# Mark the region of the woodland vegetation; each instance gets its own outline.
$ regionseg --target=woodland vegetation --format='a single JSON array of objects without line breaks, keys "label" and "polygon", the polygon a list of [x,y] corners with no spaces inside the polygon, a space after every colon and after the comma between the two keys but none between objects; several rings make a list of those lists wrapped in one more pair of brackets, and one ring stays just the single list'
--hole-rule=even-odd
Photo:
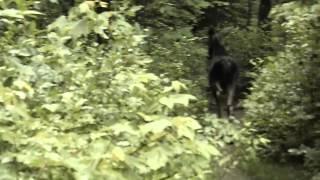
[{"label": "woodland vegetation", "polygon": [[[0,176],[1,180],[22,179],[93,180],[106,179],[110,180],[211,179],[222,180],[236,170],[243,179],[254,180],[320,180],[320,0],[233,0],[65,0],[0,0]],[[235,118],[219,118],[207,107],[211,91],[208,87],[208,30],[213,27],[222,44],[240,67],[240,78],[237,84]]]}]

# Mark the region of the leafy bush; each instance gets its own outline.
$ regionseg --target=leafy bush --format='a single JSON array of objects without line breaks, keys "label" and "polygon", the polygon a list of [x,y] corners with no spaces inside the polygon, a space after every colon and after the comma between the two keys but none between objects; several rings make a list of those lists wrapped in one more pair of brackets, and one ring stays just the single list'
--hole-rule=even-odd
[{"label": "leafy bush", "polygon": [[[272,141],[266,153],[271,154],[281,159],[287,159],[288,156],[305,155],[307,166],[311,161],[319,165],[320,161],[317,161],[312,152],[316,152],[320,149],[316,140],[319,135],[319,125],[316,123],[319,118],[319,104],[320,100],[319,87],[320,77],[318,72],[320,63],[319,56],[319,34],[315,27],[319,27],[319,17],[317,13],[320,6],[319,1],[312,4],[303,4],[300,2],[293,2],[282,4],[273,9],[274,24],[275,34],[278,34],[276,43],[281,43],[285,49],[278,51],[276,55],[267,57],[257,73],[253,74],[256,79],[253,85],[251,94],[245,104],[247,111],[245,119],[252,122],[254,127],[258,129],[258,134],[262,134]],[[304,151],[305,145],[313,150],[311,151]],[[317,166],[316,171],[320,171]]]},{"label": "leafy bush", "polygon": [[[32,12],[33,18],[27,18],[28,11],[3,9],[1,13],[7,28],[3,33],[0,43],[2,61],[0,69],[1,78],[0,95],[1,108],[0,113],[0,138],[1,146],[0,157],[1,161],[0,170],[2,179],[139,179],[143,178],[150,179],[174,178],[181,179],[202,179],[212,172],[211,161],[221,155],[217,148],[219,146],[201,131],[202,127],[194,118],[189,117],[185,108],[194,97],[185,93],[185,85],[177,81],[166,81],[147,71],[147,64],[152,60],[140,49],[145,33],[137,26],[130,25],[127,20],[128,10],[133,12],[138,8],[123,5],[119,10],[96,14],[89,0],[73,9],[68,17],[61,16],[45,30],[36,29],[37,11]],[[100,45],[95,42],[96,34],[105,39],[105,43]]]}]

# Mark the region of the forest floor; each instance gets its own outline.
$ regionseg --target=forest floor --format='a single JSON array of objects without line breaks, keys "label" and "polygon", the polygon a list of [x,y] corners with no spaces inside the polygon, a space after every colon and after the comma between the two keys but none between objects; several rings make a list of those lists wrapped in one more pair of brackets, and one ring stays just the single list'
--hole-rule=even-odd
[{"label": "forest floor", "polygon": [[310,179],[305,173],[301,167],[299,168],[286,164],[286,165],[274,163],[259,162],[258,164],[257,162],[252,164],[247,169],[241,168],[242,167],[233,169],[219,177],[218,180],[310,180]]}]

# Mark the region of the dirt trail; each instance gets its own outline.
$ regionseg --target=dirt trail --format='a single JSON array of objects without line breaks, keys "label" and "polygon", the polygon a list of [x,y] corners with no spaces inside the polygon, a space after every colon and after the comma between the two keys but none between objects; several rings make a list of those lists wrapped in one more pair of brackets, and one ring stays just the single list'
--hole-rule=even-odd
[{"label": "dirt trail", "polygon": [[221,177],[217,180],[251,180],[253,179],[247,176],[242,172],[238,169],[233,169],[231,170],[230,171],[230,172],[226,173]]},{"label": "dirt trail", "polygon": [[[228,171],[227,171],[222,168],[220,172],[218,169],[218,175],[217,180],[252,180],[254,179],[247,176],[247,175],[238,168],[234,168]],[[234,110],[234,115],[237,120],[241,121],[241,120],[245,113],[243,108],[238,108]]]}]

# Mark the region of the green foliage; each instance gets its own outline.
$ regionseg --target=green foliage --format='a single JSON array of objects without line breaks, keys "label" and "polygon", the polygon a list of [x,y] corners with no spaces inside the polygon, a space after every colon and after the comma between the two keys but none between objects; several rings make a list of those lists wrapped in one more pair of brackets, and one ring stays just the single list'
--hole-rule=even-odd
[{"label": "green foliage", "polygon": [[[274,49],[278,50],[281,48],[280,44],[278,45],[270,39],[271,34],[262,30],[257,27],[251,26],[247,29],[229,28],[229,32],[224,33],[226,38],[225,39],[225,44],[227,44],[229,48],[229,52],[232,52],[232,55],[242,67],[246,70],[251,70],[252,63],[255,63],[259,60],[255,59],[258,57],[262,58],[269,55],[273,53]],[[241,45],[241,48],[238,46]]]},{"label": "green foliage", "polygon": [[203,9],[217,2],[217,1],[210,2],[205,0],[197,1],[193,0],[187,1],[163,1],[137,1],[138,4],[143,5],[143,9],[138,14],[137,21],[144,26],[149,35],[146,39],[146,43],[144,46],[144,50],[155,60],[149,64],[149,69],[164,79],[168,78],[181,81],[189,86],[189,92],[197,97],[197,101],[189,109],[190,113],[198,115],[205,112],[207,104],[206,99],[206,95],[203,90],[207,85],[206,62],[207,47],[203,42],[202,37],[195,36],[191,31],[194,25],[202,13]]},{"label": "green foliage", "polygon": [[[272,141],[267,152],[275,156],[285,157],[289,155],[305,155],[305,161],[307,166],[312,165],[312,170],[319,171],[319,162],[315,156],[319,150],[319,143],[316,137],[319,137],[319,125],[316,123],[319,118],[319,105],[320,99],[319,88],[320,77],[318,72],[320,63],[319,58],[319,34],[316,29],[320,26],[318,12],[320,6],[319,1],[309,5],[307,5],[297,2],[286,3],[278,6],[273,10],[275,43],[280,43],[284,48],[277,51],[276,54],[265,58],[263,65],[258,68],[259,72],[253,75],[256,79],[251,90],[252,92],[245,104],[247,109],[246,120],[253,122],[254,127],[258,129],[257,133],[262,134]],[[305,146],[312,148],[306,151]]]},{"label": "green foliage", "polygon": [[162,1],[153,0],[149,1],[135,0],[136,3],[144,6],[143,10],[138,15],[139,20],[145,25],[151,27],[164,28],[183,27],[181,26],[191,25],[196,22],[198,16],[202,13],[202,9],[207,7],[216,2],[221,2],[219,1],[215,1],[211,2],[207,0],[190,0],[182,1],[160,0]]},{"label": "green foliage", "polygon": [[[170,1],[170,3],[163,3],[166,1],[157,1],[156,3],[152,1],[141,1],[140,3],[145,6],[138,14],[138,20],[146,29],[150,36],[146,37],[147,42],[144,46],[145,51],[155,60],[149,66],[150,69],[164,79],[168,78],[182,81],[188,85],[190,93],[197,97],[197,102],[190,105],[188,112],[199,119],[204,119],[201,122],[205,129],[205,133],[214,138],[214,142],[222,146],[223,157],[211,166],[226,169],[236,166],[240,159],[255,156],[255,150],[266,140],[261,137],[251,138],[252,127],[239,127],[224,120],[219,120],[205,116],[207,109],[207,92],[205,92],[207,85],[207,34],[202,31],[196,34],[191,32],[196,20],[204,13],[199,10],[209,7],[226,7],[228,10],[230,4],[222,1],[198,1],[195,3],[189,3],[193,1]],[[235,31],[239,29],[234,28],[232,35],[227,34],[221,39],[226,39],[228,43],[227,47],[232,46],[230,49],[233,55],[233,49],[237,49],[237,59],[244,62],[249,60],[245,56],[255,56],[247,53],[246,48],[239,48],[239,43],[243,47],[244,43],[249,46],[252,41],[265,38],[260,36],[262,32],[253,32],[251,38],[246,39],[246,36],[237,37],[242,33]],[[229,143],[233,143],[235,147],[233,151],[228,151],[225,145]],[[257,52],[258,46],[252,46],[252,52]],[[213,177],[219,179],[216,171]],[[240,2],[237,7],[242,7]],[[160,11],[163,9],[167,11]],[[244,17],[238,17],[239,19]]]},{"label": "green foliage", "polygon": [[[0,179],[208,179],[217,178],[216,169],[221,167],[225,169],[236,166],[241,159],[255,156],[255,150],[268,141],[260,136],[252,138],[251,133],[255,131],[250,125],[243,127],[206,114],[207,98],[204,90],[207,85],[206,48],[202,35],[196,36],[191,33],[192,27],[201,14],[203,9],[210,6],[232,6],[224,1],[191,0],[185,1],[112,1],[111,10],[98,14],[94,12],[96,4],[92,1],[76,2],[79,6],[72,8],[69,13],[63,12],[68,4],[62,1],[45,0],[41,1],[1,1],[0,82],[0,165]],[[97,43],[97,39],[104,39],[102,44]],[[228,149],[228,144],[232,144],[233,149]],[[246,54],[242,50],[239,54]]]},{"label": "green foliage", "polygon": [[[7,23],[7,29],[1,38],[0,53],[2,58],[0,70],[1,77],[0,94],[1,109],[0,114],[0,139],[1,145],[0,156],[1,164],[0,168],[1,178],[14,179],[158,179],[166,178],[187,179],[203,179],[212,172],[211,161],[221,155],[216,142],[212,141],[212,137],[200,133],[203,128],[194,118],[189,117],[185,107],[196,97],[185,93],[185,85],[177,81],[169,82],[146,70],[151,60],[140,48],[144,35],[138,26],[132,26],[125,15],[130,6],[118,11],[105,12],[99,15],[93,12],[91,2],[83,2],[78,8],[74,8],[68,17],[60,17],[46,29],[41,31],[35,27],[36,21],[28,18],[18,9],[10,17],[11,23]],[[93,37],[99,35],[106,40],[106,44],[98,45]],[[9,16],[3,16],[6,21]]]},{"label": "green foliage", "polygon": [[309,180],[310,178],[305,172],[301,166],[295,166],[287,164],[277,164],[273,162],[262,161],[257,159],[244,163],[242,163],[242,167],[240,168],[242,171],[246,176],[254,179],[265,180]]}]

